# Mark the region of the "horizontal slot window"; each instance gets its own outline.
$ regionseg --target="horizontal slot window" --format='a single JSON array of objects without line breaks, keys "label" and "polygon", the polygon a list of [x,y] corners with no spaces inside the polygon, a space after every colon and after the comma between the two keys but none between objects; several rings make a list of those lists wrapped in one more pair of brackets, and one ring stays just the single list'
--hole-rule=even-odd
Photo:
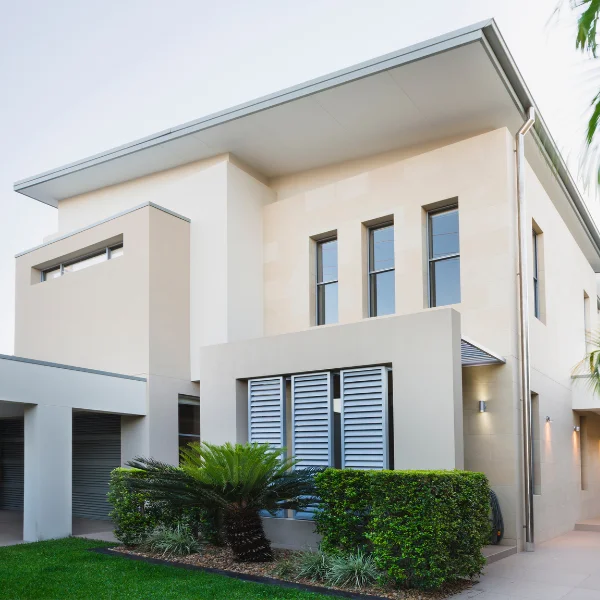
[{"label": "horizontal slot window", "polygon": [[103,248],[94,252],[63,263],[58,264],[46,269],[41,272],[41,281],[45,281],[63,276],[67,274],[82,270],[102,262],[123,256],[123,244],[118,244],[113,246]]}]

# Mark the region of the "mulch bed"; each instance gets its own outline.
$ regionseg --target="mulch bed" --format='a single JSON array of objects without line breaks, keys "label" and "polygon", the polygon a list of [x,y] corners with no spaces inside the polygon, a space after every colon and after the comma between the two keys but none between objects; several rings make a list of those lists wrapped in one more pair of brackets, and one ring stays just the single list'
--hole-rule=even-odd
[{"label": "mulch bed", "polygon": [[234,577],[239,576],[243,578],[264,583],[282,583],[310,591],[326,594],[332,591],[336,595],[343,595],[350,598],[359,598],[401,600],[439,600],[447,598],[459,593],[472,586],[472,582],[466,580],[445,586],[442,590],[433,592],[426,592],[418,590],[401,590],[377,587],[360,589],[332,587],[306,579],[284,578],[275,573],[278,562],[292,557],[299,552],[288,550],[274,549],[275,561],[271,563],[245,563],[235,562],[229,549],[205,544],[201,553],[180,557],[166,557],[159,554],[144,552],[135,548],[122,546],[110,548],[109,552],[116,552],[136,558],[147,559],[153,562],[157,560],[175,565],[216,571],[222,574]]}]

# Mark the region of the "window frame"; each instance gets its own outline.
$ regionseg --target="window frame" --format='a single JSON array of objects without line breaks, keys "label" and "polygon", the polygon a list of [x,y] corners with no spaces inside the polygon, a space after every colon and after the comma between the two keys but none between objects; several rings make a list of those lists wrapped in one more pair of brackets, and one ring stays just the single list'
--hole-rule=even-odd
[{"label": "window frame", "polygon": [[[369,318],[386,315],[377,315],[373,300],[373,295],[375,286],[373,286],[374,275],[394,271],[394,287],[395,285],[395,232],[393,219],[384,222],[367,228],[367,313]],[[373,269],[374,253],[373,235],[375,231],[391,227],[394,234],[394,266],[382,269]],[[395,293],[394,296],[394,312],[389,314],[395,314]]]},{"label": "window frame", "polygon": [[[444,206],[427,211],[427,234],[426,238],[427,252],[427,266],[428,308],[436,308],[435,297],[435,283],[433,282],[435,270],[431,267],[436,263],[458,258],[460,267],[460,229],[458,233],[459,247],[459,252],[452,253],[437,257],[432,257],[433,251],[432,217],[440,214],[454,211],[459,212],[459,206],[458,201]],[[460,289],[460,276],[459,278],[459,291]],[[462,301],[462,294],[459,303]]]},{"label": "window frame", "polygon": [[105,255],[107,261],[111,260],[113,251],[124,248],[123,241],[112,245],[101,248],[93,252],[78,256],[68,261],[60,262],[42,270],[40,276],[40,282],[50,281],[47,278],[47,274],[60,268],[60,275],[59,275],[50,279],[56,279],[65,275],[65,267],[73,265],[95,257]]},{"label": "window frame", "polygon": [[[338,286],[338,293],[339,291],[339,253],[338,256],[338,265],[336,265],[337,278],[335,280],[319,281],[320,266],[322,266],[322,252],[321,248],[326,244],[335,241],[337,244],[338,240],[337,235],[332,235],[321,239],[315,240],[316,244],[316,253],[315,260],[316,264],[315,281],[315,322],[316,326],[326,325],[329,323],[321,322],[321,313],[320,288],[323,287],[334,284]],[[338,321],[339,323],[339,312],[338,314]]]},{"label": "window frame", "polygon": [[180,449],[179,441],[181,437],[187,438],[191,441],[201,441],[200,416],[198,420],[198,434],[191,434],[181,433],[181,426],[179,408],[182,405],[190,405],[200,407],[200,398],[196,396],[192,396],[184,394],[178,394],[177,409],[178,424],[177,428],[178,436],[178,448]]},{"label": "window frame", "polygon": [[533,263],[532,268],[533,290],[533,304],[534,316],[539,320],[541,320],[540,288],[539,271],[539,241],[538,237],[540,234],[532,227],[532,259]]}]

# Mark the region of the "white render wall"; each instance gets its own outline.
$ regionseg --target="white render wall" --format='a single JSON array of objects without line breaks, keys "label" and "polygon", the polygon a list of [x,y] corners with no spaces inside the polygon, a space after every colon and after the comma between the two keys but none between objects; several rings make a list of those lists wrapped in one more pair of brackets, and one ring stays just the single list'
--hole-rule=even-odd
[{"label": "white render wall", "polygon": [[411,315],[379,317],[355,323],[317,327],[311,330],[202,348],[200,366],[202,391],[201,408],[201,432],[204,440],[215,443],[247,441],[247,379],[251,378],[342,369],[372,365],[391,365],[393,374],[394,467],[400,469],[462,469],[464,465],[463,445],[462,395],[460,340],[460,314],[452,309],[446,308],[426,313]]},{"label": "white render wall", "polygon": [[[72,520],[72,415],[74,410],[85,410],[126,415],[130,418],[144,419],[147,413],[146,380],[91,372],[0,356],[0,417],[24,415],[24,505],[23,540],[29,542],[70,536]],[[129,437],[126,428],[123,437]]]},{"label": "white render wall", "polygon": [[263,335],[263,267],[262,248],[263,206],[273,201],[276,195],[270,188],[231,161],[229,155],[223,155],[61,201],[59,205],[59,234],[64,234],[147,202],[155,203],[190,219],[190,292],[189,299],[191,379],[198,380],[199,347]]}]

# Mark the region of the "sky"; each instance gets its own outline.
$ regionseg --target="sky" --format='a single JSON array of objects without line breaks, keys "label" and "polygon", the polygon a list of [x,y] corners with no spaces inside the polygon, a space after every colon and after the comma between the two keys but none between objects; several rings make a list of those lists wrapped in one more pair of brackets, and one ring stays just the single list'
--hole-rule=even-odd
[{"label": "sky", "polygon": [[[600,83],[590,63],[574,49],[575,21],[566,0],[557,15],[558,0],[327,0],[255,0],[219,2],[200,0],[105,0],[96,3],[77,0],[0,0],[2,16],[0,23],[0,353],[14,353],[14,254],[41,243],[43,238],[57,229],[57,210],[11,191],[14,182],[161,130],[486,19],[494,17],[558,145],[577,177],[588,104]],[[593,214],[600,215],[600,199],[590,193],[588,202]]]}]

